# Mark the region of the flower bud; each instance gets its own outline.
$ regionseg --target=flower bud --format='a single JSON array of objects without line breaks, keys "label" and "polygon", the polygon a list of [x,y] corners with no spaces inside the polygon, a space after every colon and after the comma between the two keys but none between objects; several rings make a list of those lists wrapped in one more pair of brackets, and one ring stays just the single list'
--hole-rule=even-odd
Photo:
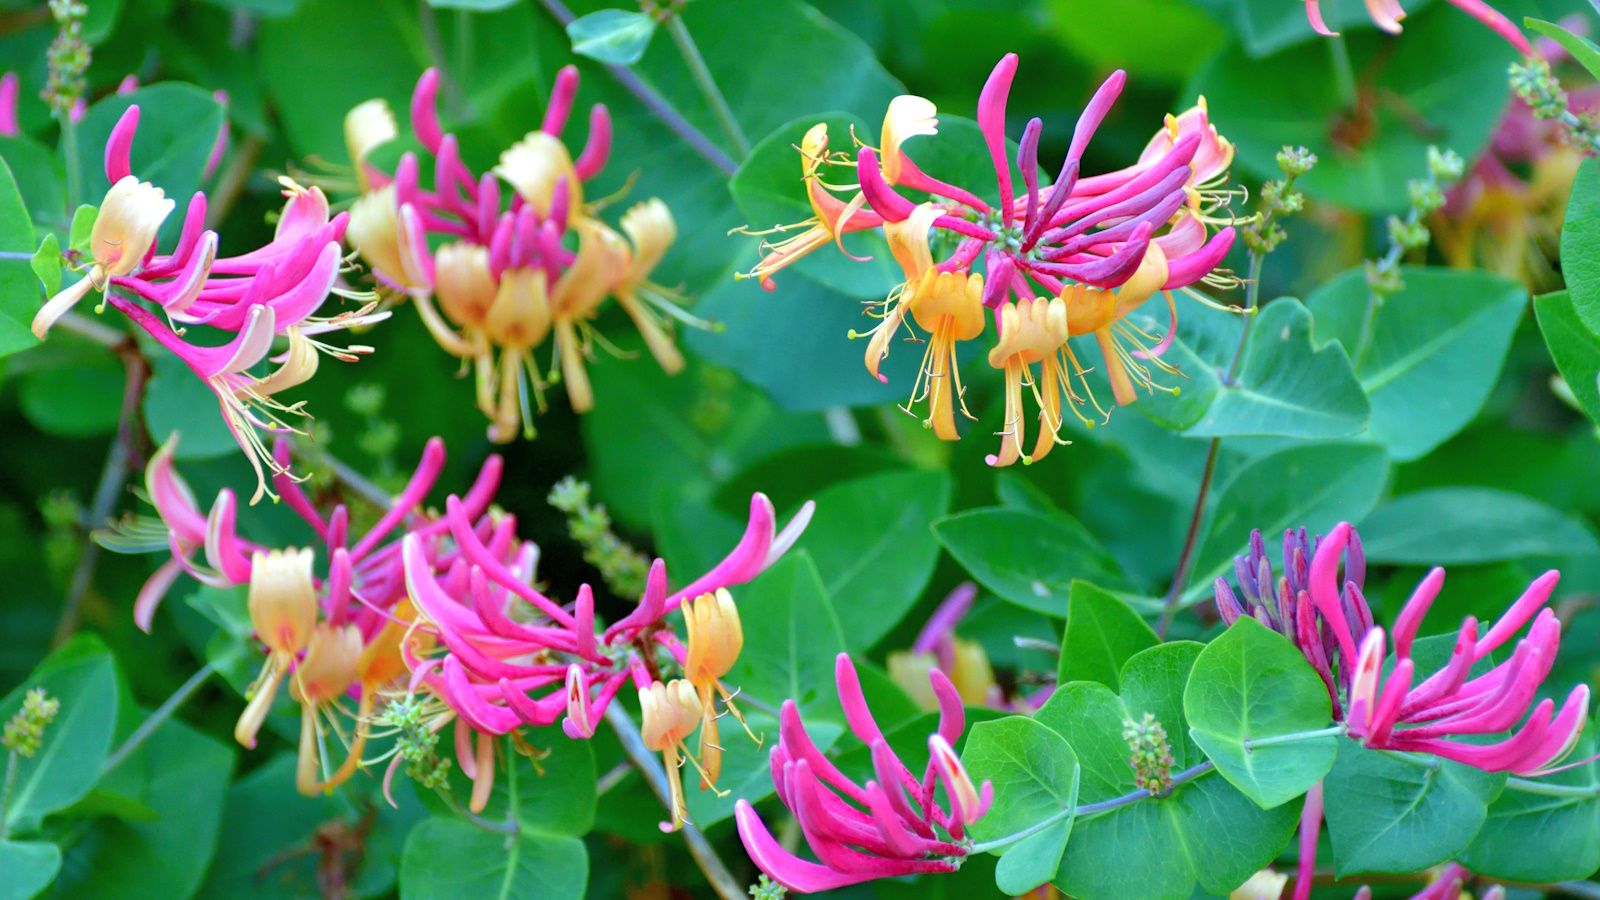
[{"label": "flower bud", "polygon": [[252,554],[250,581],[247,605],[252,624],[260,640],[278,657],[282,666],[307,646],[317,619],[318,612],[312,577],[313,552],[309,549],[292,549],[257,551]]},{"label": "flower bud", "polygon": [[138,268],[155,242],[159,227],[176,206],[159,188],[130,175],[119,180],[106,195],[91,232],[91,252],[97,265],[102,268],[105,276],[120,276],[129,274]]}]

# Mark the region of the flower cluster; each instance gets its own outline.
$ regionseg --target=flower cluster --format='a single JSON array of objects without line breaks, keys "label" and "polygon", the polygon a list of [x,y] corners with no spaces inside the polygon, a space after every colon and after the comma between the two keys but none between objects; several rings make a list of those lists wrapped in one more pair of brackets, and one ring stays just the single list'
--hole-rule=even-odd
[{"label": "flower cluster", "polygon": [[21,707],[5,724],[0,739],[0,747],[24,757],[33,757],[42,745],[44,731],[54,720],[60,710],[60,699],[50,697],[43,688],[32,688],[24,694]]},{"label": "flower cluster", "polygon": [[[1447,664],[1423,678],[1411,653],[1421,621],[1444,584],[1445,570],[1436,567],[1427,574],[1399,612],[1389,633],[1375,623],[1362,591],[1366,563],[1357,534],[1348,523],[1341,523],[1326,537],[1312,542],[1304,530],[1285,532],[1283,574],[1275,580],[1259,532],[1252,534],[1250,554],[1235,561],[1243,605],[1223,578],[1216,582],[1217,605],[1226,623],[1248,614],[1281,632],[1299,648],[1327,686],[1336,717],[1350,736],[1369,748],[1429,753],[1482,769],[1528,775],[1543,775],[1571,751],[1588,719],[1588,686],[1576,686],[1558,709],[1553,699],[1534,701],[1557,655],[1561,624],[1547,604],[1560,576],[1553,570],[1537,578],[1485,633],[1473,616],[1463,621]],[[1476,675],[1473,669],[1525,627],[1529,627],[1508,658]],[[1503,733],[1522,722],[1509,736],[1491,743],[1474,742],[1473,738]],[[1384,671],[1392,644],[1394,664]]]},{"label": "flower cluster", "polygon": [[[327,318],[314,315],[331,294],[360,298],[336,286],[343,263],[340,244],[347,216],[331,216],[326,195],[285,181],[286,203],[272,242],[238,256],[219,257],[219,234],[205,227],[207,204],[203,191],[191,197],[178,239],[169,254],[158,254],[158,232],[176,206],[161,189],[131,173],[130,155],[140,112],[130,105],[111,132],[105,150],[105,173],[111,185],[100,206],[90,235],[90,259],[84,276],[49,299],[33,318],[32,329],[39,338],[93,290],[182,361],[216,395],[224,421],[258,476],[253,502],[270,491],[267,478],[288,472],[267,450],[263,436],[299,432],[291,420],[308,416],[299,404],[286,405],[275,396],[313,377],[322,352],[346,362],[371,349],[361,346],[337,348],[316,340],[317,335],[376,321],[386,316],[370,303]],[[233,336],[220,347],[186,341],[186,326],[208,326]],[[271,355],[276,336],[287,337],[287,347],[270,374],[252,374]],[[144,303],[159,307],[164,316],[152,312]]]},{"label": "flower cluster", "polygon": [[[943,440],[957,440],[956,409],[967,415],[956,357],[957,344],[982,336],[992,316],[997,334],[987,361],[1005,375],[1005,411],[1000,450],[988,460],[998,466],[1042,458],[1060,441],[1063,404],[1089,424],[1077,407],[1089,403],[1105,417],[1069,338],[1093,336],[1117,404],[1133,403],[1139,387],[1155,389],[1151,366],[1175,372],[1159,359],[1173,337],[1155,338],[1128,321],[1128,315],[1159,291],[1165,295],[1176,327],[1172,291],[1209,279],[1232,283],[1215,271],[1236,236],[1218,214],[1232,194],[1223,188],[1234,149],[1209,123],[1205,102],[1169,118],[1133,165],[1114,172],[1080,177],[1081,156],[1127,80],[1119,70],[1100,87],[1078,121],[1066,159],[1054,182],[1042,184],[1037,151],[1043,122],[1033,118],[1023,132],[1015,162],[1023,183],[1014,186],[1005,135],[1006,102],[1018,64],[1012,53],[998,63],[980,95],[977,118],[993,164],[999,205],[921,171],[902,146],[911,138],[938,132],[934,104],[917,96],[898,96],[887,109],[879,148],[862,146],[855,156],[829,152],[826,125],[813,126],[800,148],[803,180],[815,214],[802,232],[771,247],[750,274],[770,288],[772,275],[812,251],[855,231],[881,227],[906,279],[871,311],[881,321],[868,332],[865,366],[875,378],[896,334],[921,342],[911,324],[926,333],[924,355],[908,408],[927,401],[927,425]],[[1039,410],[1039,434],[1029,451],[1022,407],[1022,386],[1030,386]],[[842,189],[823,179],[828,165],[854,166],[859,184]],[[930,198],[919,203],[900,194],[899,188],[923,193]]]},{"label": "flower cluster", "polygon": [[[173,442],[162,448],[148,466],[146,486],[171,556],[148,581],[135,606],[136,623],[148,631],[159,600],[183,572],[209,585],[248,586],[248,616],[267,657],[235,732],[240,743],[251,747],[283,681],[302,710],[298,787],[308,794],[339,784],[357,769],[373,723],[382,720],[405,739],[391,754],[385,785],[402,763],[436,782],[439,770],[430,737],[454,722],[457,762],[473,782],[471,809],[482,809],[493,786],[496,738],[527,726],[561,725],[572,739],[589,738],[617,692],[630,683],[640,692],[646,742],[666,753],[675,796],[675,823],[685,818],[677,765],[683,740],[700,727],[699,760],[706,786],[715,782],[720,760],[716,700],[736,716],[731,690],[721,682],[740,653],[743,632],[728,588],[752,580],[791,546],[810,519],[810,504],[780,533],[770,500],[754,494],[747,531],[738,546],[718,565],[677,592],[669,591],[665,563],[654,561],[642,599],[631,613],[604,628],[597,624],[594,593],[584,584],[571,603],[561,604],[536,588],[537,545],[518,536],[516,518],[492,508],[503,464],[492,455],[466,494],[449,496],[442,514],[422,508],[445,462],[444,444],[434,438],[409,482],[365,533],[352,541],[350,512],[342,503],[323,513],[293,479],[281,472],[274,478],[285,503],[309,526],[323,548],[277,548],[246,539],[237,532],[234,495],[224,488],[205,512],[173,466]],[[349,744],[348,758],[335,770],[320,757],[331,733]],[[672,633],[664,618],[682,606],[686,640]],[[340,715],[348,697],[356,700],[353,730],[340,725]],[[680,668],[684,677],[661,683],[665,666]],[[282,468],[288,468],[287,443],[274,448]]]},{"label": "flower cluster", "polygon": [[[443,349],[474,367],[477,406],[490,419],[489,438],[501,443],[533,434],[533,409],[544,409],[544,391],[550,382],[563,381],[573,409],[585,413],[595,402],[585,366],[595,340],[591,323],[607,297],[614,297],[635,324],[658,363],[669,373],[679,372],[685,363],[673,340],[671,320],[694,322],[679,306],[679,295],[649,279],[676,237],[676,223],[666,204],[655,198],[634,205],[621,216],[622,236],[595,216],[603,204],[586,198],[585,187],[605,166],[611,150],[611,119],[603,104],[592,107],[587,145],[574,160],[561,139],[578,90],[578,71],[569,65],[558,74],[541,126],[501,154],[494,171],[477,176],[462,161],[457,137],[442,130],[435,105],[441,75],[431,68],[418,81],[409,111],[413,135],[432,158],[433,190],[420,183],[418,156],[406,152],[391,177],[370,162],[371,151],[399,134],[395,118],[383,100],[369,100],[350,110],[345,121],[346,138],[362,194],[352,207],[348,240],[384,287],[413,300],[424,324]],[[533,353],[553,337],[554,349],[547,380]],[[513,193],[502,209],[501,180]]]},{"label": "flower cluster", "polygon": [[[926,740],[930,757],[919,778],[892,750],[867,706],[855,667],[846,653],[836,657],[836,687],[850,731],[870,748],[876,779],[861,785],[847,776],[811,741],[793,701],[786,701],[780,714],[780,739],[769,756],[778,798],[795,816],[817,863],[802,859],[780,846],[748,801],[738,800],[735,812],[737,830],[748,853],[762,872],[791,891],[802,893],[830,890],[883,877],[955,871],[967,854],[966,827],[986,814],[994,795],[990,782],[975,786],[952,747],[964,729],[964,711],[957,689],[936,668],[928,673],[932,688],[939,701],[940,717],[937,731]],[[947,805],[940,807],[935,792],[942,785]]]},{"label": "flower cluster", "polygon": [[[1504,15],[1482,0],[1448,0],[1454,5],[1493,30],[1525,56],[1533,53],[1524,34]],[[1398,34],[1402,31],[1401,22],[1407,14],[1398,0],[1365,0],[1368,14],[1379,28],[1392,34]],[[1333,36],[1338,35],[1326,24],[1320,8],[1322,0],[1305,0],[1307,17],[1313,29],[1322,35]]]}]

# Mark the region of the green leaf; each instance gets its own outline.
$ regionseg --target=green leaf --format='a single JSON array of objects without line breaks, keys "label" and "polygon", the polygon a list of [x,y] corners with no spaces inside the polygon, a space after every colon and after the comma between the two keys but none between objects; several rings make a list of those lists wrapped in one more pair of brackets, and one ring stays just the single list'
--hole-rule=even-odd
[{"label": "green leaf", "polygon": [[808,552],[821,575],[827,596],[850,599],[837,613],[850,650],[865,651],[896,625],[916,602],[932,574],[939,550],[928,523],[948,511],[951,495],[950,477],[944,472],[894,471],[832,485],[815,495],[816,514],[797,546]]},{"label": "green leaf", "polygon": [[[0,260],[0,358],[38,343],[30,331],[31,322],[40,305],[38,282],[21,260]],[[0,252],[16,254],[31,254],[35,247],[34,230],[27,210],[23,205],[10,166],[0,158]]]},{"label": "green leaf", "polygon": [[1525,27],[1550,38],[1571,54],[1573,59],[1589,71],[1592,77],[1600,79],[1600,48],[1585,37],[1574,33],[1555,23],[1532,17],[1526,17],[1523,21]]},{"label": "green leaf", "polygon": [[135,900],[191,896],[201,884],[216,847],[225,796],[234,761],[232,747],[169,718],[97,789],[127,797],[157,812],[157,817],[149,820],[96,819],[89,834],[66,850],[62,876],[57,886],[59,896],[73,898],[125,897]]},{"label": "green leaf", "polygon": [[1196,590],[1210,591],[1210,582],[1231,564],[1232,557],[1244,547],[1251,529],[1258,528],[1266,535],[1302,525],[1325,530],[1340,520],[1358,521],[1375,505],[1390,468],[1380,447],[1350,443],[1325,443],[1294,446],[1256,458],[1237,470],[1219,490],[1191,580]]},{"label": "green leaf", "polygon": [[56,844],[43,841],[17,841],[0,839],[0,871],[6,872],[6,878],[0,885],[0,900],[28,900],[41,892],[53,882],[61,866],[61,853]]},{"label": "green leaf", "polygon": [[[1054,884],[1067,894],[1087,900],[1128,897],[1189,897],[1200,891],[1225,895],[1269,862],[1288,844],[1299,810],[1289,803],[1272,810],[1262,810],[1212,771],[1179,786],[1160,799],[1146,799],[1074,822],[1071,845]],[[1122,671],[1120,696],[1103,684],[1078,682],[1060,686],[1035,719],[1060,734],[1076,752],[1081,768],[1079,803],[1097,803],[1130,794],[1135,790],[1123,729],[1125,720],[1141,720],[1146,712],[1153,714],[1169,735],[1175,773],[1206,761],[1189,736],[1181,701],[1182,690],[1202,646],[1188,641],[1155,646],[1132,657]]]},{"label": "green leaf", "polygon": [[1384,504],[1362,520],[1363,547],[1369,560],[1376,563],[1431,565],[1496,562],[1532,556],[1583,557],[1600,554],[1600,543],[1586,522],[1526,496],[1488,487],[1447,487],[1409,493]]},{"label": "green leaf", "polygon": [[1470,843],[1486,819],[1487,804],[1500,792],[1506,776],[1440,759],[1436,768],[1397,759],[1380,751],[1367,750],[1354,741],[1340,741],[1337,758],[1325,781],[1325,818],[1334,853],[1333,864],[1337,874],[1414,872],[1453,858]]},{"label": "green leaf", "polygon": [[[1206,96],[1213,123],[1238,146],[1234,172],[1262,179],[1282,177],[1274,156],[1284,146],[1304,145],[1317,154],[1319,165],[1295,184],[1309,196],[1376,213],[1403,210],[1407,206],[1406,181],[1426,174],[1426,149],[1431,145],[1451,148],[1467,159],[1474,159],[1487,142],[1509,94],[1505,67],[1518,59],[1514,49],[1490,29],[1442,3],[1431,11],[1406,18],[1404,38],[1397,39],[1369,30],[1344,36],[1354,70],[1375,96],[1355,98],[1359,111],[1342,97],[1328,46],[1293,47],[1256,60],[1237,47],[1223,50],[1195,74],[1183,96]],[[1281,7],[1281,15],[1304,17],[1304,4],[1256,0]],[[1440,59],[1447,52],[1451,61],[1449,78],[1440,79]]]},{"label": "green leaf", "polygon": [[69,236],[69,249],[83,256],[92,257],[93,253],[92,242],[93,227],[98,217],[99,207],[89,204],[80,204],[73,212],[68,232]]},{"label": "green leaf", "polygon": [[1141,78],[1181,81],[1222,44],[1226,32],[1195,5],[1185,0],[1124,0],[1112,6],[1095,0],[1052,0],[1046,6],[1050,14],[1051,33],[1077,57],[1101,72],[1125,67],[1137,69]]},{"label": "green leaf", "polygon": [[1588,759],[1594,752],[1593,736],[1582,737],[1571,756],[1588,762],[1538,779],[1541,784],[1559,785],[1589,793],[1572,796],[1551,796],[1521,791],[1508,786],[1489,807],[1487,819],[1472,842],[1457,858],[1474,872],[1493,878],[1542,883],[1588,879],[1600,866],[1600,781],[1595,760]]},{"label": "green leaf", "polygon": [[8,721],[21,707],[26,691],[39,686],[60,703],[58,714],[44,732],[42,744],[33,757],[18,757],[14,780],[4,812],[6,831],[21,834],[37,827],[44,815],[71,805],[85,796],[99,778],[99,769],[109,750],[117,715],[118,680],[111,654],[97,637],[80,634],[46,658],[27,680],[0,702],[0,722]]},{"label": "green leaf", "polygon": [[53,149],[25,135],[0,136],[0,156],[11,169],[24,203],[36,225],[42,228],[58,228],[64,224],[67,210],[62,166]]},{"label": "green leaf", "polygon": [[1309,299],[1318,339],[1337,339],[1354,354],[1356,372],[1373,408],[1368,433],[1388,448],[1391,457],[1402,462],[1420,458],[1466,427],[1480,411],[1498,377],[1527,300],[1526,290],[1518,282],[1482,271],[1404,267],[1405,288],[1384,300],[1372,320],[1370,345],[1364,353],[1358,350],[1370,296],[1363,270],[1350,270],[1316,290]]},{"label": "green leaf", "polygon": [[[576,741],[566,738],[558,727],[524,730],[521,735],[526,743],[541,753],[536,762],[516,751],[510,741],[502,742],[497,749],[497,772],[490,798],[480,815],[495,822],[516,821],[522,833],[562,837],[580,837],[589,832],[594,822],[596,799],[595,787],[597,775],[593,749],[589,741]],[[452,784],[457,796],[466,796],[471,787],[457,766],[452,768]]]},{"label": "green leaf", "polygon": [[1059,685],[1074,681],[1095,681],[1116,690],[1120,688],[1119,674],[1126,661],[1139,652],[1157,644],[1160,640],[1147,623],[1117,595],[1084,581],[1074,580],[1070,585],[1068,597],[1068,615],[1063,634],[1058,675]]},{"label": "green leaf", "polygon": [[1560,291],[1534,298],[1534,310],[1548,349],[1579,408],[1594,422],[1600,423],[1600,336],[1590,330],[1578,316],[1568,291]]},{"label": "green leaf", "polygon": [[239,446],[230,434],[220,413],[218,397],[182,360],[169,352],[151,356],[152,375],[144,395],[142,406],[148,429],[153,437],[163,441],[174,432],[182,437],[174,454],[178,460],[199,460],[239,453]]},{"label": "green leaf", "polygon": [[577,838],[534,834],[502,835],[483,830],[464,821],[432,817],[417,824],[406,840],[401,864],[400,893],[402,900],[447,900],[466,896],[510,900],[555,900],[584,897],[588,880],[588,855],[584,843]]},{"label": "green leaf", "polygon": [[1303,656],[1288,640],[1249,617],[1235,623],[1200,653],[1185,689],[1183,701],[1191,737],[1216,765],[1223,777],[1263,808],[1273,808],[1301,796],[1326,774],[1335,760],[1337,736],[1333,735],[1254,747],[1251,742],[1326,728],[1332,720],[1328,690]]},{"label": "green leaf", "polygon": [[656,22],[653,17],[642,12],[613,9],[604,9],[576,18],[565,27],[571,41],[573,52],[609,64],[631,66],[643,56],[655,31]]},{"label": "green leaf", "polygon": [[30,262],[30,267],[43,285],[45,295],[54,295],[60,290],[62,277],[62,262],[60,245],[54,232],[46,234]]},{"label": "green leaf", "polygon": [[1074,579],[1119,586],[1125,582],[1111,556],[1079,522],[1065,515],[1049,516],[1025,510],[1000,507],[965,511],[935,520],[932,530],[949,553],[977,580],[1005,600],[1047,615],[1062,616],[1068,611],[1069,592]]},{"label": "green leaf", "polygon": [[1590,332],[1600,332],[1600,165],[1593,160],[1585,160],[1574,179],[1561,234],[1560,256],[1563,274],[1572,305],[1580,319]]},{"label": "green leaf", "polygon": [[1311,338],[1311,314],[1297,299],[1284,298],[1266,305],[1254,323],[1236,384],[1218,387],[1215,398],[1203,418],[1185,432],[1192,437],[1273,436],[1304,438],[1328,438],[1348,436],[1364,428],[1370,409],[1365,395],[1353,372],[1343,347],[1330,342],[1317,348]]},{"label": "green leaf", "polygon": [[847,648],[836,613],[813,560],[804,551],[791,553],[739,591],[737,600],[744,631],[744,648],[726,681],[773,709],[786,699],[792,699],[803,713],[839,709],[833,688],[835,660]]},{"label": "green leaf", "polygon": [[962,760],[976,784],[988,779],[993,785],[995,799],[988,813],[970,828],[975,839],[982,841],[1013,834],[1067,811],[1066,816],[1046,830],[1001,849],[1003,857],[997,870],[997,885],[1006,895],[1022,895],[1054,879],[1071,832],[1078,793],[1079,765],[1071,746],[1054,730],[1025,716],[1012,716],[973,725],[962,753]]},{"label": "green leaf", "polygon": [[367,827],[364,851],[358,860],[347,860],[346,886],[352,897],[384,895],[393,890],[402,845],[407,832],[425,812],[414,796],[409,779],[398,774],[390,790],[401,808],[395,809],[375,793],[377,785],[353,784],[330,794],[304,798],[294,788],[296,757],[287,750],[229,785],[217,852],[198,896],[207,900],[264,900],[318,895],[318,856],[306,852],[320,831],[351,833]]},{"label": "green leaf", "polygon": [[115,357],[98,348],[69,353],[63,364],[28,372],[21,382],[19,399],[23,412],[32,423],[48,434],[78,438],[114,433],[120,420],[123,390],[126,377],[125,369]]}]

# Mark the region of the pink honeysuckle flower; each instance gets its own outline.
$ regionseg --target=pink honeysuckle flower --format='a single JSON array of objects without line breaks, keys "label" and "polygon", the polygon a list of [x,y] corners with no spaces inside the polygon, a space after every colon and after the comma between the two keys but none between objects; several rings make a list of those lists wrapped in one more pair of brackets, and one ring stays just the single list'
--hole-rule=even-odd
[{"label": "pink honeysuckle flower", "polygon": [[[1450,3],[1493,30],[1525,56],[1532,54],[1532,49],[1525,35],[1504,15],[1482,0],[1449,0]],[[1392,34],[1398,34],[1402,31],[1401,22],[1407,14],[1397,0],[1365,0],[1368,14],[1379,28]],[[1321,0],[1305,0],[1307,17],[1313,29],[1322,35],[1333,36],[1338,34],[1327,26],[1321,11]]]},{"label": "pink honeysuckle flower", "polygon": [[[176,206],[161,190],[131,174],[131,150],[140,114],[136,104],[126,110],[110,134],[105,150],[105,172],[112,185],[101,205],[90,237],[91,262],[84,276],[49,299],[33,319],[33,332],[42,340],[56,321],[94,290],[179,358],[215,393],[226,425],[256,473],[258,486],[251,503],[270,493],[269,476],[283,475],[262,437],[298,431],[288,419],[307,415],[299,404],[286,405],[273,396],[308,380],[316,371],[320,352],[346,362],[372,350],[362,345],[338,348],[314,340],[313,335],[369,324],[388,316],[370,304],[330,317],[313,316],[331,294],[360,299],[336,286],[342,262],[339,244],[348,216],[330,216],[327,199],[320,190],[286,183],[287,202],[272,243],[235,257],[218,257],[219,235],[205,228],[205,193],[197,192],[189,202],[180,235],[170,254],[158,254],[158,231]],[[221,347],[206,347],[190,340],[170,322],[210,326],[236,336]],[[274,372],[261,376],[251,372],[270,356],[276,335],[289,340]],[[159,307],[164,315],[153,314],[145,303]]]},{"label": "pink honeysuckle flower", "polygon": [[[1285,574],[1275,582],[1259,533],[1252,533],[1250,555],[1236,559],[1236,572],[1247,608],[1222,578],[1216,584],[1218,607],[1227,623],[1247,614],[1278,630],[1296,644],[1328,687],[1335,718],[1343,722],[1349,735],[1369,748],[1429,753],[1489,771],[1506,771],[1528,776],[1544,774],[1571,751],[1588,718],[1589,689],[1584,685],[1575,686],[1558,710],[1553,700],[1533,701],[1555,662],[1561,623],[1546,605],[1560,577],[1554,570],[1537,578],[1485,633],[1471,616],[1461,624],[1452,656],[1443,668],[1423,678],[1410,651],[1424,616],[1444,585],[1445,570],[1435,567],[1420,582],[1388,631],[1376,624],[1361,589],[1366,566],[1358,535],[1348,523],[1340,523],[1327,537],[1311,542],[1304,530],[1285,532]],[[1529,628],[1509,657],[1482,674],[1472,676],[1472,667],[1509,642],[1525,625]],[[1514,734],[1495,743],[1472,743],[1462,739],[1501,733],[1521,722]],[[1394,663],[1386,675],[1383,669],[1392,646]]]},{"label": "pink honeysuckle flower", "polygon": [[[836,659],[836,684],[850,730],[871,749],[876,778],[862,785],[847,777],[818,749],[807,734],[793,700],[784,702],[780,718],[780,739],[769,755],[778,799],[794,814],[817,863],[797,857],[777,842],[748,801],[737,801],[735,816],[740,839],[760,871],[798,894],[830,890],[879,878],[956,870],[966,853],[965,828],[985,815],[994,796],[990,782],[975,787],[951,746],[964,729],[964,715],[957,690],[936,668],[929,678],[940,701],[940,723],[928,740],[929,759],[919,778],[890,748],[866,704],[855,668],[846,653]],[[940,807],[935,790],[942,784],[947,806]]]},{"label": "pink honeysuckle flower", "polygon": [[[1082,113],[1056,179],[1044,181],[1037,156],[1044,123],[1035,117],[1024,128],[1014,163],[1021,179],[1014,181],[1005,128],[1007,102],[1019,61],[1010,53],[995,66],[978,99],[977,121],[993,165],[995,206],[978,195],[989,192],[946,183],[921,170],[902,145],[910,137],[937,134],[936,110],[925,99],[902,96],[890,104],[880,147],[862,146],[854,156],[827,153],[826,125],[812,127],[801,146],[802,178],[815,216],[801,233],[773,247],[750,274],[770,289],[774,272],[852,231],[880,227],[905,279],[868,312],[880,321],[866,333],[865,366],[874,378],[900,331],[927,331],[924,356],[907,408],[927,401],[927,425],[943,440],[959,439],[955,412],[967,414],[955,350],[957,343],[978,338],[992,317],[998,337],[988,362],[1005,373],[1006,413],[999,451],[987,458],[995,466],[1039,460],[1061,441],[1064,405],[1089,424],[1081,405],[1110,414],[1098,403],[1070,338],[1093,336],[1117,405],[1135,402],[1139,389],[1156,390],[1151,368],[1176,371],[1159,359],[1171,344],[1177,317],[1172,292],[1200,283],[1232,287],[1238,280],[1217,270],[1236,236],[1225,208],[1236,192],[1225,187],[1235,149],[1212,127],[1204,99],[1180,115],[1170,116],[1133,165],[1110,173],[1082,174],[1082,155],[1127,81],[1119,70],[1102,84]],[[1129,322],[1128,315],[1160,292],[1171,314],[1166,336],[1155,337]],[[1025,450],[1022,385],[1031,384],[1039,406],[1039,432],[1031,450]],[[830,185],[821,173],[825,166],[854,167],[856,185]],[[920,203],[901,194],[903,187],[931,196]],[[950,248],[941,260],[932,255],[938,245]]]},{"label": "pink honeysuckle flower", "polygon": [[411,299],[426,328],[445,352],[472,363],[478,408],[490,419],[489,437],[499,444],[533,434],[531,411],[544,408],[545,367],[534,360],[534,351],[553,339],[564,387],[575,411],[586,412],[595,402],[584,362],[592,354],[590,321],[609,295],[626,311],[664,372],[675,374],[686,365],[672,338],[673,321],[704,325],[679,308],[683,297],[649,279],[677,236],[677,224],[664,202],[654,198],[630,207],[620,219],[621,235],[597,218],[602,204],[586,199],[586,185],[603,169],[611,151],[611,120],[604,104],[592,107],[587,142],[575,158],[562,140],[578,90],[578,69],[568,66],[559,73],[540,126],[504,151],[492,171],[477,174],[462,161],[457,138],[441,126],[436,106],[440,73],[430,69],[419,79],[410,104],[410,129],[432,162],[432,184],[424,183],[418,153],[403,154],[392,174],[377,170],[367,158],[372,148],[398,136],[396,118],[381,99],[357,105],[346,117],[347,142],[363,194],[352,206],[348,240],[394,299]]},{"label": "pink honeysuckle flower", "polygon": [[19,79],[16,73],[9,71],[0,76],[0,136],[13,137],[21,134],[18,117]]}]

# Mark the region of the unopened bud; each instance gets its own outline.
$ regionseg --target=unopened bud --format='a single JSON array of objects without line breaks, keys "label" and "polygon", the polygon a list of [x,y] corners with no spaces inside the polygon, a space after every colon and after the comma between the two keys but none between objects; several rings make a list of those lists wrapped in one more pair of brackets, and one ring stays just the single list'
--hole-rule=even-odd
[{"label": "unopened bud", "polygon": [[1134,772],[1134,784],[1152,794],[1160,796],[1172,787],[1171,769],[1175,762],[1167,734],[1164,728],[1152,713],[1147,712],[1139,722],[1129,719],[1124,720],[1123,736],[1132,752],[1128,761]]},{"label": "unopened bud", "polygon": [[41,746],[44,731],[59,712],[60,700],[49,697],[43,688],[32,688],[25,693],[21,709],[5,724],[0,743],[7,749],[25,757],[33,757]]}]

